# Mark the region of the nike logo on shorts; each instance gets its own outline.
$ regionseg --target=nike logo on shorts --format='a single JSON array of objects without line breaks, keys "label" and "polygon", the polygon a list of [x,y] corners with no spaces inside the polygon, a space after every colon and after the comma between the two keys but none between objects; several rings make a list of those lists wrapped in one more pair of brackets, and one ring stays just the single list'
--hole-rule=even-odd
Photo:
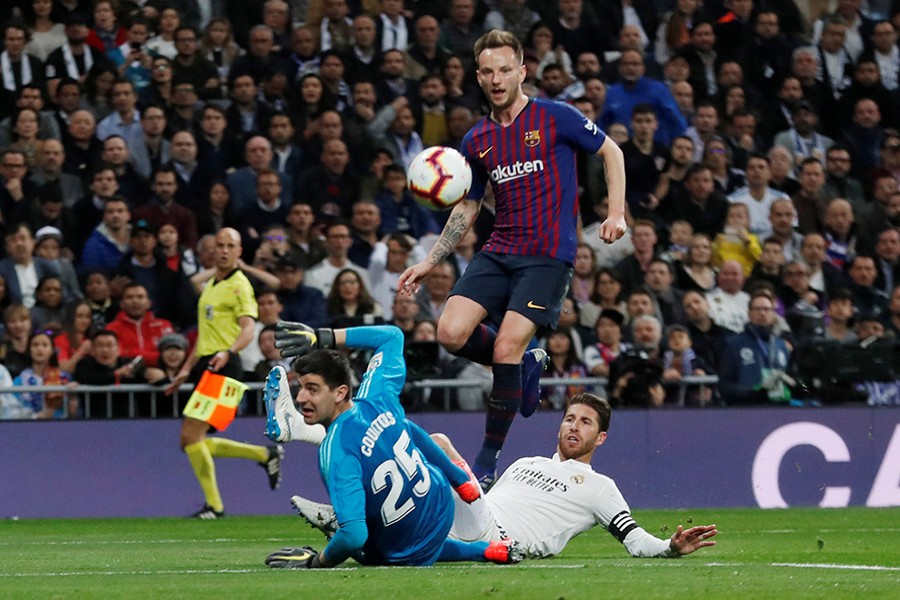
[{"label": "nike logo on shorts", "polygon": [[534,301],[530,300],[527,304],[527,307],[533,309],[542,310],[546,310],[546,307],[535,304]]}]

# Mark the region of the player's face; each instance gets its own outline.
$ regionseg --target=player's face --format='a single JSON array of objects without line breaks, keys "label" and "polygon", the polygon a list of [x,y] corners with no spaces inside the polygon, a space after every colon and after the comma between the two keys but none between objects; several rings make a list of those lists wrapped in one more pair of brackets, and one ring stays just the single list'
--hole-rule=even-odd
[{"label": "player's face", "polygon": [[525,68],[516,55],[512,48],[508,47],[485,49],[478,57],[477,78],[494,111],[500,111],[509,107],[522,95],[521,86],[525,77]]},{"label": "player's face", "polygon": [[558,453],[563,460],[577,460],[591,456],[595,448],[602,444],[608,435],[600,430],[599,415],[591,408],[584,404],[575,404],[569,407],[560,426],[558,440]]},{"label": "player's face", "polygon": [[345,403],[347,398],[348,390],[346,386],[340,386],[335,389],[328,387],[321,375],[307,374],[300,377],[300,390],[297,397],[297,401],[306,424],[321,424],[327,427],[340,413],[340,403]]}]

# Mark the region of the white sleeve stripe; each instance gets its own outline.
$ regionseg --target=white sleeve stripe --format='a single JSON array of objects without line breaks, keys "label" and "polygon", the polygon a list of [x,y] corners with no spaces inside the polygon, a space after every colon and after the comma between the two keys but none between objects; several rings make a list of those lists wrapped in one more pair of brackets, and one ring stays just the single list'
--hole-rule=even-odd
[{"label": "white sleeve stripe", "polygon": [[621,542],[623,542],[628,533],[637,528],[638,526],[628,511],[622,511],[613,517],[610,522],[608,528],[609,532]]}]

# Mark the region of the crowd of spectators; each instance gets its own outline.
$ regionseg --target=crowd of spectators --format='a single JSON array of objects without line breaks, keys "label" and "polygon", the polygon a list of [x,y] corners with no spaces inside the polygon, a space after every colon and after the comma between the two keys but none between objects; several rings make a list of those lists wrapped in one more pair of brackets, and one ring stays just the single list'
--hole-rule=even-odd
[{"label": "crowd of spectators", "polygon": [[[474,76],[473,42],[490,27],[512,30],[524,42],[527,94],[570,103],[622,145],[626,163],[629,232],[609,246],[596,235],[607,208],[603,163],[595,156],[578,156],[582,243],[558,330],[541,340],[550,355],[544,403],[556,408],[577,388],[552,385],[552,377],[608,376],[608,398],[621,405],[646,406],[784,402],[797,395],[786,368],[792,354],[814,339],[857,345],[900,334],[900,0],[302,0],[10,0],[0,3],[4,49],[0,56],[0,298],[0,384],[169,382],[194,341],[198,285],[215,261],[214,233],[226,225],[241,231],[244,253],[240,264],[255,286],[259,306],[258,339],[241,354],[247,379],[260,379],[280,358],[272,343],[272,326],[280,317],[319,327],[391,322],[405,331],[418,372],[489,380],[490,374],[437,348],[433,328],[454,283],[492,229],[488,209],[448,261],[431,271],[417,299],[395,294],[402,270],[424,257],[448,217],[415,204],[405,185],[405,168],[419,151],[433,145],[456,146],[486,108]],[[85,415],[74,394],[0,394],[3,419]],[[900,385],[893,381],[859,381],[855,391],[874,404],[900,404]],[[678,382],[690,375],[718,375],[720,385],[684,388]],[[437,394],[427,389],[408,398],[411,408],[435,407]],[[451,397],[459,408],[479,409],[481,391]]]}]

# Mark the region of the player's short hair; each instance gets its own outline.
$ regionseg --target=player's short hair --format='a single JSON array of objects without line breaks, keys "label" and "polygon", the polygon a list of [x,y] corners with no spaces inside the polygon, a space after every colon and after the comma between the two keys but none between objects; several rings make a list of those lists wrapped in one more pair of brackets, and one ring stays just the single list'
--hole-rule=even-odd
[{"label": "player's short hair", "polygon": [[493,49],[507,47],[512,48],[520,65],[523,61],[523,48],[520,41],[514,34],[508,31],[493,29],[480,37],[476,42],[474,46],[474,55],[476,64],[481,53],[487,49]]},{"label": "player's short hair", "polygon": [[328,387],[332,389],[345,385],[351,390],[347,398],[352,397],[352,387],[353,377],[349,361],[342,353],[332,350],[319,350],[298,358],[294,362],[292,368],[300,376],[313,374],[320,376]]},{"label": "player's short hair", "polygon": [[768,237],[761,243],[764,245],[775,245],[779,247],[779,248],[783,248],[783,242],[775,237]]},{"label": "player's short hair", "polygon": [[567,408],[577,404],[583,404],[588,406],[594,410],[598,415],[599,419],[600,431],[604,432],[608,431],[611,415],[611,408],[609,404],[605,399],[590,393],[582,393],[574,396],[567,401]]}]

